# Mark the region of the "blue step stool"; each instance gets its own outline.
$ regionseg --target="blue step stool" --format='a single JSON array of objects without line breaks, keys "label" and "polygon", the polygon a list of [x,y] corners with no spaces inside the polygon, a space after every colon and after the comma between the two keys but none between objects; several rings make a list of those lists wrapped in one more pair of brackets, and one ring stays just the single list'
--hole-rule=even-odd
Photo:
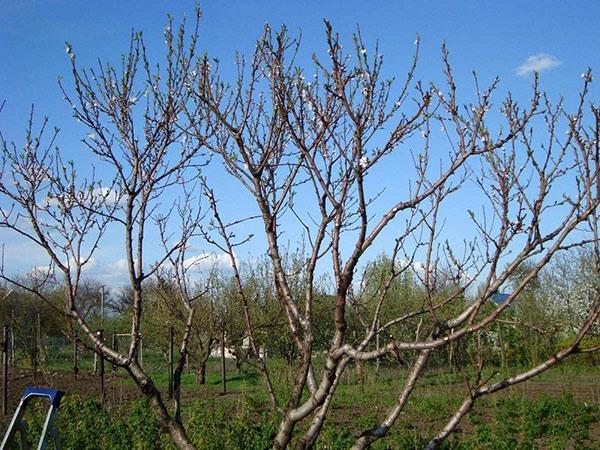
[{"label": "blue step stool", "polygon": [[17,432],[20,432],[21,448],[24,450],[29,450],[31,447],[27,439],[26,432],[26,425],[23,419],[27,406],[31,400],[40,398],[45,399],[49,402],[49,407],[42,432],[37,446],[37,450],[42,450],[46,449],[49,437],[53,440],[54,448],[58,450],[61,446],[58,431],[55,426],[55,421],[63,394],[63,392],[49,388],[35,387],[27,387],[24,390],[19,404],[15,412],[0,446],[0,450],[4,450],[7,446],[14,438]]}]

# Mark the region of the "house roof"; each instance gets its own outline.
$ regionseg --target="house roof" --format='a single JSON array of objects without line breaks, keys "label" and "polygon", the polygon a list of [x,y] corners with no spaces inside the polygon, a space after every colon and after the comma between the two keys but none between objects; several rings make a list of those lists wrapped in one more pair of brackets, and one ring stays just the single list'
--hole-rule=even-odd
[{"label": "house roof", "polygon": [[511,294],[506,293],[494,292],[490,297],[491,300],[497,304],[500,304],[504,302],[509,298]]}]

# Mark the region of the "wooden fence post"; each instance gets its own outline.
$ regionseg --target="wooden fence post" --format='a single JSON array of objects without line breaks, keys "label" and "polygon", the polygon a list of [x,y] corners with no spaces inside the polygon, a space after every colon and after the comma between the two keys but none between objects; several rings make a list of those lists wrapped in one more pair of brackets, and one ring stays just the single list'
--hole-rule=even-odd
[{"label": "wooden fence post", "polygon": [[76,379],[78,376],[79,371],[78,362],[78,335],[76,330],[73,330],[73,372]]},{"label": "wooden fence post", "polygon": [[169,336],[168,359],[168,398],[173,400],[174,392],[174,328],[171,326],[169,330]]},{"label": "wooden fence post", "polygon": [[37,327],[34,323],[33,330],[33,335],[32,356],[33,375],[33,379],[34,385],[37,381]]},{"label": "wooden fence post", "polygon": [[3,368],[3,386],[2,409],[2,414],[5,415],[8,413],[8,367],[9,359],[8,332],[8,328],[5,324],[3,327],[2,358]]},{"label": "wooden fence post", "polygon": [[221,365],[222,387],[222,394],[226,394],[227,392],[226,379],[226,371],[225,348],[225,331],[224,326],[221,331]]},{"label": "wooden fence post", "polygon": [[[97,348],[97,356],[99,364],[99,374],[100,378],[101,396],[102,403],[104,406],[106,395],[105,389],[104,368],[104,359],[100,345]],[[100,342],[103,342],[103,330],[98,330],[98,338]]]},{"label": "wooden fence post", "polygon": [[11,322],[10,333],[10,363],[12,367],[15,367],[16,362],[15,361],[15,343],[14,328]]},{"label": "wooden fence post", "polygon": [[[116,331],[113,331],[112,336],[112,348],[116,351],[118,351],[118,344],[117,335]],[[112,374],[114,375],[116,372],[117,366],[114,364],[112,364]]]}]

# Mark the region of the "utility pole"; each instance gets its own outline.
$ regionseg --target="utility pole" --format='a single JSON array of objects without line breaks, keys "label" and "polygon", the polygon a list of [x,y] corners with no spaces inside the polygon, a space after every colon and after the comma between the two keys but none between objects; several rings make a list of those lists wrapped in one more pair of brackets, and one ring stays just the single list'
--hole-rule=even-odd
[{"label": "utility pole", "polygon": [[101,286],[100,295],[100,307],[101,325],[102,330],[104,327],[104,286]]},{"label": "utility pole", "polygon": [[77,377],[79,372],[78,361],[78,336],[77,332],[73,327],[73,372],[76,379]]}]

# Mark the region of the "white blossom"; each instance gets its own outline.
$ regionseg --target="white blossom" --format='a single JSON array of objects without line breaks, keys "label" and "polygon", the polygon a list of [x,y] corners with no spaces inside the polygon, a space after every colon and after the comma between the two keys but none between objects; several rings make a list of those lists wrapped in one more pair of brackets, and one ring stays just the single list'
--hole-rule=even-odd
[{"label": "white blossom", "polygon": [[74,55],[72,51],[72,47],[67,43],[65,46],[65,50],[69,58],[72,59],[74,58]]}]

